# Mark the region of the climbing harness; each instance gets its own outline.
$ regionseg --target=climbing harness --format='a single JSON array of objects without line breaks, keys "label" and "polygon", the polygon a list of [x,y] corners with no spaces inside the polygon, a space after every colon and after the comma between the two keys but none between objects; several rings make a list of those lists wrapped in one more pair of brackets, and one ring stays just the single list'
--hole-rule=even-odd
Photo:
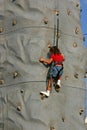
[{"label": "climbing harness", "polygon": [[58,80],[59,76],[60,77],[64,67],[63,66],[62,64],[60,71],[56,65],[53,67],[56,69],[57,73],[56,77],[53,78],[56,80]]},{"label": "climbing harness", "polygon": [[[61,74],[61,70],[62,71],[64,67],[63,68],[63,63],[61,69],[59,71],[54,62],[52,63],[51,64],[48,71],[47,78],[48,79],[55,78],[53,79],[57,80],[55,79],[58,79]],[[53,71],[54,67],[57,71],[57,76],[54,78],[53,75]]]}]

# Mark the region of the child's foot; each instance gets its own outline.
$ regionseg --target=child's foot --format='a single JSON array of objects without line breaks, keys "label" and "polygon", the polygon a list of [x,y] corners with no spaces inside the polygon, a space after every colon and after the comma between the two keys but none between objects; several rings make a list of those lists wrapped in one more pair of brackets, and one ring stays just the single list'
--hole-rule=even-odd
[{"label": "child's foot", "polygon": [[57,84],[56,83],[55,88],[56,92],[59,92],[61,86]]},{"label": "child's foot", "polygon": [[61,84],[57,83],[56,86],[57,88],[61,88]]},{"label": "child's foot", "polygon": [[57,85],[59,89],[61,86],[61,82],[62,81],[58,80],[56,85]]},{"label": "child's foot", "polygon": [[46,95],[47,97],[50,96],[50,91],[46,90],[48,91],[42,91],[39,93]]}]

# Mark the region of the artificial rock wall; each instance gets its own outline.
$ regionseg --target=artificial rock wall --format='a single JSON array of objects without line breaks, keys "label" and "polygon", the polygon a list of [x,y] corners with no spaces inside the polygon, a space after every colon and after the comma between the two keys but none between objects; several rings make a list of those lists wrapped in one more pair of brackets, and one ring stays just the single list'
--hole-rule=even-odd
[{"label": "artificial rock wall", "polygon": [[[0,0],[0,130],[87,130],[84,124],[85,112],[85,90],[84,75],[87,61],[85,58],[87,54],[85,49],[83,45],[83,35],[82,35],[80,19],[81,13],[80,0]],[[46,89],[46,77],[48,69],[44,65],[39,62],[39,57],[47,57],[48,50],[48,44],[51,43],[55,46],[56,37],[58,36],[58,47],[60,48],[61,52],[65,54],[66,60],[64,64],[64,73],[62,81],[62,88],[58,94],[52,87],[52,91],[50,97],[43,100],[42,101],[39,92]],[[57,30],[57,17],[59,20],[59,31],[58,35],[54,32]],[[59,12],[59,15],[56,13]]]}]

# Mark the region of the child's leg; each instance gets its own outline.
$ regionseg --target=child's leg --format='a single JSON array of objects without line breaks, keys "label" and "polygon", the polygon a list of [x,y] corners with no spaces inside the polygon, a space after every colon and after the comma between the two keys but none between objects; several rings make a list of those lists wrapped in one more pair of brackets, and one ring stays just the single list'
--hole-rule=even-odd
[{"label": "child's leg", "polygon": [[51,85],[53,81],[53,79],[52,79],[48,80],[48,82],[47,91],[42,91],[39,93],[45,94],[47,96],[51,95],[50,94],[51,89]]},{"label": "child's leg", "polygon": [[61,75],[58,79],[57,84],[60,88],[61,86],[61,81],[62,77]]},{"label": "child's leg", "polygon": [[53,81],[52,77],[49,81],[48,79],[48,83],[47,90],[51,91],[51,85]]},{"label": "child's leg", "polygon": [[[62,68],[61,69],[59,65],[59,75],[57,83],[58,86],[61,87],[61,82],[63,73],[63,69]],[[62,66],[61,65],[61,67],[62,67]]]}]

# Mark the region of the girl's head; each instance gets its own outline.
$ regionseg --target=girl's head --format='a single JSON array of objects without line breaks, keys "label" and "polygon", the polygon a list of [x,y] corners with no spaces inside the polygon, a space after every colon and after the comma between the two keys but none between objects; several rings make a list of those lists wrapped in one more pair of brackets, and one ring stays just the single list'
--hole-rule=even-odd
[{"label": "girl's head", "polygon": [[50,49],[50,53],[55,54],[61,54],[61,53],[58,47],[56,46],[52,46]]}]

